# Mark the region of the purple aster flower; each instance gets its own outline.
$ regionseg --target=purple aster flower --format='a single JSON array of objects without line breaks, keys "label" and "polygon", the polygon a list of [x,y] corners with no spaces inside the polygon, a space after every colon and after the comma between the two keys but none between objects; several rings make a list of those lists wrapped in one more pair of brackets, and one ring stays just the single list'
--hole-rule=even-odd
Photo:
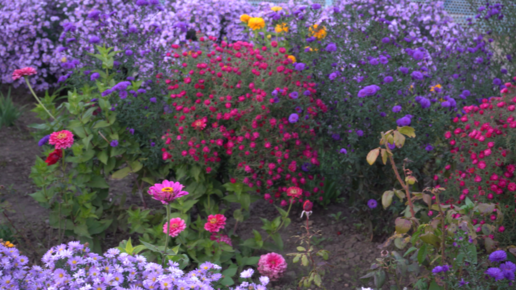
[{"label": "purple aster flower", "polygon": [[91,19],[98,20],[99,16],[101,12],[98,10],[94,9],[88,13],[87,17]]},{"label": "purple aster flower", "polygon": [[104,91],[103,91],[101,95],[104,97],[112,93],[113,91],[112,89],[108,89]]},{"label": "purple aster flower", "polygon": [[364,133],[362,130],[357,130],[356,133],[359,137],[362,137]]},{"label": "purple aster flower", "polygon": [[451,106],[450,102],[449,101],[445,101],[441,103],[441,107],[442,107],[446,108]]},{"label": "purple aster flower", "polygon": [[59,53],[64,51],[68,48],[66,47],[62,47],[62,46],[56,49],[58,50],[55,50]]},{"label": "purple aster flower", "polygon": [[425,55],[424,54],[424,53],[418,50],[417,50],[413,53],[412,57],[416,60],[420,60],[423,59]]},{"label": "purple aster flower", "polygon": [[342,154],[347,154],[347,150],[344,148],[342,148],[342,150],[341,148],[339,152]]},{"label": "purple aster flower", "polygon": [[496,250],[498,251],[495,251],[489,255],[489,260],[492,262],[502,262],[506,260],[507,259],[507,255],[505,251],[501,250]]},{"label": "purple aster flower", "polygon": [[384,112],[380,112],[380,116],[383,117],[385,117],[387,114]]},{"label": "purple aster flower", "polygon": [[400,127],[409,126],[411,123],[411,119],[407,116],[405,116],[401,118],[396,121],[397,125]]},{"label": "purple aster flower", "polygon": [[122,91],[120,90],[126,90],[129,85],[130,87],[131,83],[128,81],[123,81],[117,84],[111,89],[116,90]]},{"label": "purple aster flower", "polygon": [[382,39],[382,42],[386,44],[390,42],[391,41],[389,37],[386,37]]},{"label": "purple aster flower", "polygon": [[277,90],[273,90],[271,93],[272,96],[276,97],[278,93]]},{"label": "purple aster flower", "polygon": [[119,97],[122,99],[126,99],[128,94],[127,91],[123,90],[124,91],[119,91]]},{"label": "purple aster flower", "polygon": [[368,62],[372,65],[378,65],[379,63],[378,59],[377,58],[373,58]]},{"label": "purple aster flower", "polygon": [[76,38],[72,38],[74,37],[70,38],[67,38],[66,41],[68,43],[75,42],[76,40]]},{"label": "purple aster flower", "polygon": [[405,67],[401,67],[400,66],[399,71],[405,74],[407,74],[409,71],[409,69]]},{"label": "purple aster flower", "polygon": [[130,56],[133,55],[133,51],[129,49],[125,51],[126,56]]},{"label": "purple aster flower", "polygon": [[130,76],[125,79],[129,81],[134,81],[135,79],[136,78]]},{"label": "purple aster flower", "polygon": [[498,86],[502,84],[502,82],[499,78],[495,78],[493,81],[494,86],[495,85],[499,85]]},{"label": "purple aster flower", "polygon": [[299,96],[298,92],[294,91],[295,92],[292,92],[288,95],[293,99],[297,99]]},{"label": "purple aster flower", "polygon": [[156,97],[152,97],[149,99],[151,103],[156,103],[157,101]]},{"label": "purple aster flower", "polygon": [[413,71],[415,72],[412,72],[411,76],[415,79],[417,80],[421,80],[425,77],[424,76],[421,72],[417,71]]},{"label": "purple aster flower", "polygon": [[431,104],[430,100],[424,97],[421,97],[418,102],[419,102],[422,108],[425,109],[430,107],[431,105]]},{"label": "purple aster flower", "polygon": [[92,81],[94,81],[100,77],[100,74],[96,72],[95,72],[91,74],[90,79]]},{"label": "purple aster flower", "polygon": [[383,82],[385,83],[389,83],[393,82],[393,78],[391,76],[388,76],[384,77],[384,78]]},{"label": "purple aster flower", "polygon": [[40,146],[40,147],[48,143],[50,136],[51,135],[47,135],[45,136],[38,141],[38,146]]},{"label": "purple aster flower", "polygon": [[337,141],[341,140],[340,134],[334,133],[336,134],[332,134],[332,138]]},{"label": "purple aster flower", "polygon": [[373,209],[377,207],[377,201],[373,199],[370,199],[367,203],[368,207],[371,209]]},{"label": "purple aster flower", "polygon": [[149,5],[149,2],[146,0],[137,0],[136,3],[136,5],[141,6]]},{"label": "purple aster flower", "polygon": [[507,74],[508,70],[507,72],[507,69],[503,68],[502,70],[501,68],[501,73],[503,74]]},{"label": "purple aster flower", "polygon": [[515,278],[515,273],[511,271],[502,271],[503,274],[505,278],[506,279],[510,281],[513,281]]},{"label": "purple aster flower", "polygon": [[97,36],[90,36],[89,41],[89,43],[96,44],[100,43],[100,38]]},{"label": "purple aster flower", "polygon": [[311,5],[312,9],[317,10],[321,8],[321,5],[319,3],[315,3]]},{"label": "purple aster flower", "polygon": [[425,150],[429,152],[433,150],[434,148],[432,145],[428,144],[425,148]]},{"label": "purple aster flower", "polygon": [[362,90],[359,91],[358,96],[359,97],[361,98],[374,95],[381,89],[376,85],[365,86]]},{"label": "purple aster flower", "polygon": [[388,148],[392,151],[393,150],[397,147],[396,146],[394,143],[390,144],[392,143],[387,143]]},{"label": "purple aster flower", "polygon": [[466,285],[470,283],[466,281],[465,282],[463,278],[462,277],[460,282],[459,280],[459,287],[465,286]]},{"label": "purple aster flower", "polygon": [[379,62],[383,64],[387,64],[389,62],[388,58],[384,56],[380,56],[379,58]]},{"label": "purple aster flower", "polygon": [[464,90],[462,93],[463,96],[466,97],[470,96],[471,94],[469,90]]},{"label": "purple aster flower", "polygon": [[443,267],[441,266],[437,266],[432,269],[432,273],[435,275],[442,272],[443,271]]},{"label": "purple aster flower", "polygon": [[131,135],[134,135],[135,130],[132,128],[130,128],[128,129]]},{"label": "purple aster flower", "polygon": [[144,89],[138,89],[137,92],[138,94],[142,94],[146,93],[146,90]]},{"label": "purple aster flower", "polygon": [[337,73],[334,72],[330,74],[329,77],[330,80],[333,80],[338,77]]},{"label": "purple aster flower", "polygon": [[491,267],[485,273],[495,279],[495,281],[501,280],[504,279],[504,275],[500,269],[499,268]]},{"label": "purple aster flower", "polygon": [[110,142],[110,146],[113,147],[117,147],[119,144],[118,140],[113,140]]},{"label": "purple aster flower", "polygon": [[299,115],[295,113],[292,113],[289,117],[288,119],[290,123],[296,123],[299,119]]},{"label": "purple aster flower", "polygon": [[306,90],[306,92],[305,90],[303,94],[306,96],[310,96],[311,94],[312,93],[308,90]]},{"label": "purple aster flower", "polygon": [[392,108],[392,112],[397,113],[401,111],[402,107],[399,105],[397,105]]},{"label": "purple aster flower", "polygon": [[128,32],[131,33],[137,33],[138,31],[137,27],[133,25],[131,25],[130,27],[129,25]]},{"label": "purple aster flower", "polygon": [[329,43],[326,47],[326,51],[329,52],[333,52],[337,50],[337,47],[335,43]]},{"label": "purple aster flower", "polygon": [[312,166],[312,164],[310,163],[304,163],[303,165],[302,163],[301,169],[305,172],[311,171],[310,170]]},{"label": "purple aster flower", "polygon": [[304,110],[300,107],[298,105],[295,109],[296,112],[298,113],[302,113],[303,111]]},{"label": "purple aster flower", "polygon": [[301,71],[305,69],[306,65],[303,63],[296,63],[295,65],[295,69],[299,71]]},{"label": "purple aster flower", "polygon": [[499,268],[503,271],[508,271],[515,272],[516,270],[516,265],[510,261],[507,261],[499,266]]}]

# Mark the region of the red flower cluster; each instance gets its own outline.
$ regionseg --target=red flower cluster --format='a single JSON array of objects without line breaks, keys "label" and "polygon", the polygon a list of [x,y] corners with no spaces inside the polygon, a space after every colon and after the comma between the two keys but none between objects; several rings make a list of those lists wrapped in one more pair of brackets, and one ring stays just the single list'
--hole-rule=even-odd
[{"label": "red flower cluster", "polygon": [[47,164],[47,166],[53,165],[55,164],[62,158],[63,154],[62,149],[55,149],[55,150],[51,152],[48,156],[45,161]]},{"label": "red flower cluster", "polygon": [[[516,119],[514,113],[516,101],[516,87],[510,83],[506,83],[507,88],[502,90],[502,97],[494,97],[482,100],[482,104],[463,107],[466,114],[459,118],[455,118],[454,122],[460,125],[452,132],[446,132],[445,137],[451,146],[451,153],[456,155],[453,157],[463,165],[445,182],[456,184],[460,190],[459,205],[468,195],[472,200],[487,201],[501,201],[516,198],[512,195],[516,190],[516,183],[514,177],[516,167],[513,153],[516,148],[513,140],[516,135]],[[451,169],[447,165],[446,170]]]},{"label": "red flower cluster", "polygon": [[308,188],[308,181],[315,178],[308,169],[319,165],[318,152],[314,147],[317,124],[313,121],[313,117],[327,111],[327,107],[321,100],[314,97],[316,85],[309,76],[295,70],[284,48],[256,47],[249,43],[241,42],[230,44],[223,42],[219,45],[209,41],[206,49],[188,52],[175,45],[169,54],[176,64],[172,69],[183,73],[174,75],[167,79],[161,73],[157,75],[157,82],[165,85],[170,94],[170,105],[177,113],[164,116],[171,118],[174,125],[163,137],[166,147],[162,148],[163,158],[172,162],[180,162],[195,163],[203,167],[207,173],[218,170],[224,160],[225,167],[223,171],[227,172],[233,182],[239,180],[261,192],[271,192],[269,201],[280,200],[290,186],[300,187],[299,198],[311,196],[318,188]]}]

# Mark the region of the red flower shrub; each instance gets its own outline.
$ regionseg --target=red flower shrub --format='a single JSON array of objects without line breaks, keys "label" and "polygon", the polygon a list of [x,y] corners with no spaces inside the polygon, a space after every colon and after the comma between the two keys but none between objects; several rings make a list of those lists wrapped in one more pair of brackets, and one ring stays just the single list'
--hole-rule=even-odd
[{"label": "red flower shrub", "polygon": [[316,85],[307,74],[295,69],[284,49],[271,47],[258,48],[249,43],[241,42],[230,44],[222,41],[221,46],[213,42],[211,49],[183,52],[176,46],[170,54],[176,56],[174,69],[183,74],[175,74],[168,79],[156,81],[165,83],[170,95],[170,104],[176,113],[165,115],[173,119],[173,127],[163,136],[166,146],[163,150],[163,158],[175,162],[201,165],[207,172],[224,172],[233,181],[238,180],[263,193],[268,192],[279,201],[290,186],[300,187],[301,193],[296,197],[312,195],[314,188],[309,188],[307,180],[314,180],[314,175],[310,173],[310,168],[319,165],[318,151],[314,148],[317,124],[313,121],[313,117],[327,111],[326,105],[320,100],[315,98]]},{"label": "red flower shrub", "polygon": [[[492,202],[499,203],[502,207],[502,211],[509,207],[508,202],[515,200],[516,184],[515,176],[516,162],[514,152],[516,152],[516,144],[513,140],[516,136],[516,117],[514,113],[516,101],[516,86],[507,83],[501,92],[502,96],[483,99],[481,104],[463,107],[465,115],[453,119],[458,125],[456,129],[445,133],[445,137],[451,146],[451,152],[459,165],[457,170],[446,179],[447,187],[456,187],[460,192],[457,203],[460,203],[468,197],[473,200],[477,200],[481,202]],[[495,221],[498,215],[494,212],[490,218]],[[498,232],[503,232],[506,228],[500,228]],[[451,169],[447,165],[446,170]]]}]

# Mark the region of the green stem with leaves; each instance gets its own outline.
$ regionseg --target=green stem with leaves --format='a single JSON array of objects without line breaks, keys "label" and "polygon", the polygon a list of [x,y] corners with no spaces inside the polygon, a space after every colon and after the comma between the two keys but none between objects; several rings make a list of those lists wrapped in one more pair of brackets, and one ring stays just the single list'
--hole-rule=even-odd
[{"label": "green stem with leaves", "polygon": [[42,107],[51,118],[55,120],[55,118],[48,110],[43,104],[37,96],[33,90],[31,85],[30,84],[29,80],[28,82],[28,77],[25,76],[24,78],[26,82],[29,89],[37,101]]},{"label": "green stem with leaves", "polygon": [[162,256],[162,262],[164,266],[165,260],[165,256],[167,251],[169,238],[170,236],[170,206],[168,203],[166,206],[166,220],[167,230],[165,242],[163,255]]}]

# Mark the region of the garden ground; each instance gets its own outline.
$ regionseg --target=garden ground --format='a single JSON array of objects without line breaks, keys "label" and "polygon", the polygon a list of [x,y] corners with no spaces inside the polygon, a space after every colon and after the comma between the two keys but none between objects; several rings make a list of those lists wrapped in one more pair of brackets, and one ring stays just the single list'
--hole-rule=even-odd
[{"label": "garden ground", "polygon": [[[41,155],[41,151],[31,134],[31,129],[27,126],[39,121],[29,109],[34,105],[31,95],[15,93],[13,98],[18,106],[25,106],[24,113],[15,127],[4,127],[0,129],[0,185],[4,186],[2,198],[10,202],[15,212],[9,214],[10,219],[15,223],[17,229],[27,236],[26,241],[18,238],[21,250],[27,255],[31,256],[31,247],[35,249],[40,257],[49,248],[57,244],[57,232],[48,226],[48,211],[36,203],[29,195],[36,190],[29,178],[31,167],[34,163],[36,156]],[[373,286],[358,278],[365,274],[371,264],[380,253],[379,244],[372,242],[370,235],[363,225],[357,220],[353,218],[347,207],[345,202],[333,205],[326,209],[316,207],[310,221],[312,229],[320,231],[321,236],[313,241],[317,246],[329,251],[328,271],[323,278],[326,289],[355,289],[361,286]],[[295,251],[299,241],[292,237],[301,234],[304,230],[303,226],[305,220],[300,218],[300,208],[291,212],[292,224],[282,232],[282,237],[285,242],[285,247],[282,253],[289,263],[289,267],[284,277],[279,281],[273,284],[273,289],[297,289],[296,283],[305,273],[298,264],[293,264],[291,257],[285,255]],[[251,219],[240,225],[237,231],[238,235],[244,238],[252,237],[252,229],[259,229],[262,224],[260,218],[274,217],[277,213],[274,208],[264,201],[252,205],[251,212]],[[110,195],[117,196],[125,191],[131,192],[130,177],[121,181],[112,183]],[[104,242],[111,246],[117,246],[119,241],[129,238],[127,234],[119,231],[115,234],[108,234]],[[140,206],[140,199],[134,195],[127,204],[134,203]],[[339,221],[329,215],[339,213],[343,213]],[[233,228],[234,224],[230,221],[227,228]],[[153,204],[149,196],[146,204]],[[32,254],[31,260],[40,259]],[[1,216],[2,223],[8,222]]]}]

